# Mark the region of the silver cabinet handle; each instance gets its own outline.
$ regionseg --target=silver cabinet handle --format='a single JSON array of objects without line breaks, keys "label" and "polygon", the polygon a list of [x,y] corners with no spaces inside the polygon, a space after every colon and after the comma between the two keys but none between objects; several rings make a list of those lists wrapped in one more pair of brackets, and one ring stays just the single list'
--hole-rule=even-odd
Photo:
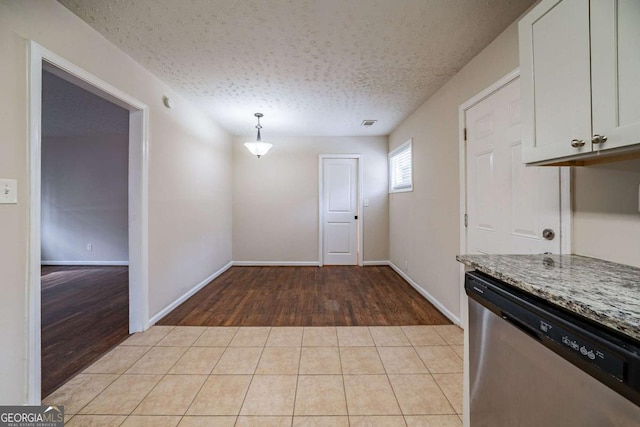
[{"label": "silver cabinet handle", "polygon": [[575,148],[577,148],[581,147],[585,145],[585,143],[583,140],[573,139],[571,142],[571,146]]},{"label": "silver cabinet handle", "polygon": [[592,139],[592,143],[594,144],[598,144],[606,142],[608,138],[604,135],[601,135],[595,134]]}]

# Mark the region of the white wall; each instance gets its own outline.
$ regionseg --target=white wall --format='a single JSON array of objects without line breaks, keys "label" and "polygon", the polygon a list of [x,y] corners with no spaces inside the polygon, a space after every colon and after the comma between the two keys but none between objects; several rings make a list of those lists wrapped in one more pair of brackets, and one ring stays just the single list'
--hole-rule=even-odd
[{"label": "white wall", "polygon": [[[52,262],[95,263],[128,262],[128,168],[129,112],[63,79],[45,71],[43,75],[42,92],[42,201],[41,210],[42,261],[45,265]],[[90,242],[92,250],[86,248]]]},{"label": "white wall", "polygon": [[[27,286],[27,270],[29,197],[27,127],[27,40],[31,39],[148,105],[150,113],[149,242],[150,314],[154,315],[189,289],[231,261],[231,147],[229,135],[211,120],[74,15],[55,1],[22,1],[0,0],[0,91],[6,100],[0,106],[0,127],[2,131],[2,154],[0,158],[0,177],[18,179],[18,205],[0,205],[0,284],[3,296],[0,300],[0,341],[3,349],[0,353],[0,404],[21,404],[26,402]],[[161,104],[163,94],[174,98],[175,107],[170,111]]]},{"label": "white wall", "polygon": [[390,136],[390,150],[413,137],[414,192],[392,194],[390,198],[390,260],[402,270],[406,259],[408,267],[405,271],[409,276],[456,317],[460,317],[460,264],[456,262],[455,256],[459,251],[460,234],[458,109],[461,104],[511,71],[518,67],[518,51],[517,28],[515,22],[462,69],[437,92],[395,129]]},{"label": "white wall", "polygon": [[388,260],[388,210],[387,157],[388,142],[386,137],[304,137],[268,138],[264,132],[263,137],[274,144],[274,148],[266,155],[259,159],[250,154],[243,144],[247,140],[255,139],[255,135],[233,138],[233,261],[287,261],[318,262],[318,154],[335,154],[339,153],[362,154],[363,170],[363,197],[369,199],[369,207],[365,207],[363,214],[363,229],[364,261]]},{"label": "white wall", "polygon": [[622,162],[585,167],[573,167],[574,214],[573,233],[573,253],[640,267],[640,216],[638,204],[640,180],[640,159]]}]

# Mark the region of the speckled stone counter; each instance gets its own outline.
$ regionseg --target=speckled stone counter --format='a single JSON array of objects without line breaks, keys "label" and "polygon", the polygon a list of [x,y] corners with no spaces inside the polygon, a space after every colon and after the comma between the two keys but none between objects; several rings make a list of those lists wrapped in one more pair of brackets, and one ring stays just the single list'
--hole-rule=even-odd
[{"label": "speckled stone counter", "polygon": [[640,269],[597,259],[573,255],[458,255],[457,260],[468,266],[554,304],[640,341]]}]

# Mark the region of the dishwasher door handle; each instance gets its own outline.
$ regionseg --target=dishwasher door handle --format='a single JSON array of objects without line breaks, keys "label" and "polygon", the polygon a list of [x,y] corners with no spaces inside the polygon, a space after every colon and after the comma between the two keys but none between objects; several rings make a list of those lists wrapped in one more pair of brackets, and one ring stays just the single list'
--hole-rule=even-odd
[{"label": "dishwasher door handle", "polygon": [[542,341],[541,337],[537,331],[525,323],[514,317],[505,312],[501,312],[501,316],[504,320],[508,322],[520,330],[538,341]]}]

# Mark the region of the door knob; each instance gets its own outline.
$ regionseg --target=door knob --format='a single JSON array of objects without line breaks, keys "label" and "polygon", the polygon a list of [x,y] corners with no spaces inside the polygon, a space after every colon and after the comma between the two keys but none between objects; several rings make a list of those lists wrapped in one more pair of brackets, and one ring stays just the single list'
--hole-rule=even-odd
[{"label": "door knob", "polygon": [[584,146],[585,144],[584,140],[573,139],[571,142],[571,146],[575,148],[578,148]]},{"label": "door knob", "polygon": [[555,234],[554,230],[550,229],[544,229],[542,233],[542,236],[547,240],[552,240],[555,238]]},{"label": "door knob", "polygon": [[608,138],[604,135],[601,135],[595,134],[592,139],[592,143],[594,144],[598,144],[606,142]]}]

